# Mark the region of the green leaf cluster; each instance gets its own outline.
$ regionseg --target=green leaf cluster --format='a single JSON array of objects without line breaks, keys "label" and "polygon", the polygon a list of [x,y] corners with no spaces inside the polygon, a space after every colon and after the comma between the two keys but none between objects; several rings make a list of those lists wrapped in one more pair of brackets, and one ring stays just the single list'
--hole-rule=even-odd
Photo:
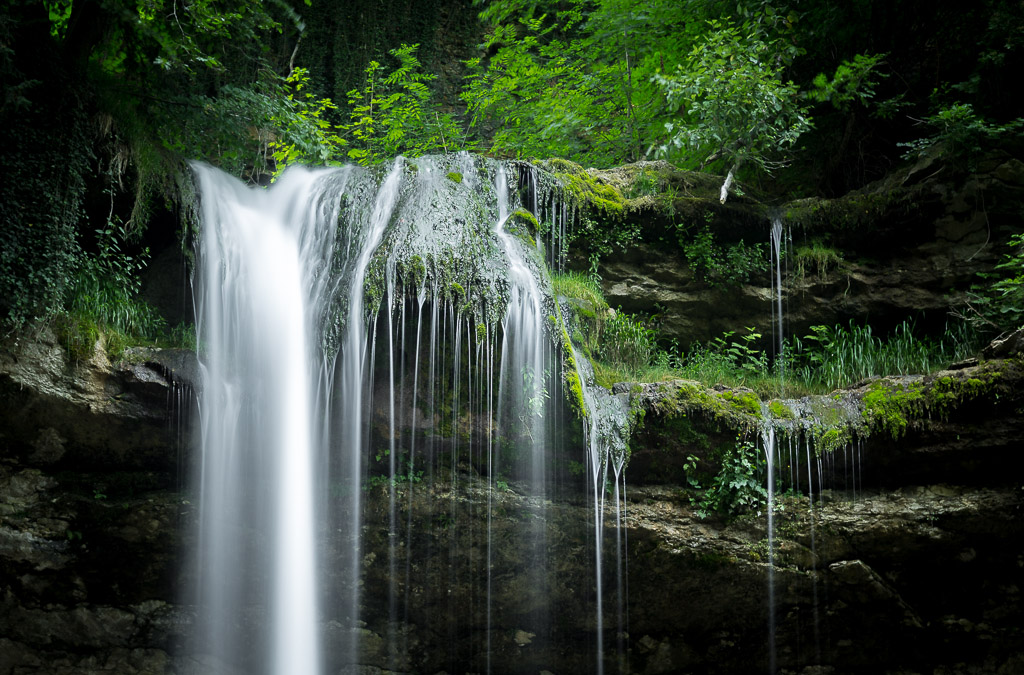
[{"label": "green leaf cluster", "polygon": [[677,120],[665,124],[670,136],[661,151],[669,156],[683,153],[700,159],[701,167],[720,158],[735,166],[747,162],[767,171],[782,164],[786,153],[810,126],[807,107],[800,101],[796,84],[781,80],[785,65],[797,55],[798,49],[782,39],[770,39],[748,24],[739,27],[729,21],[712,19],[708,23],[709,31],[671,75],[655,75],[656,79],[665,89],[670,110],[678,114]]},{"label": "green leaf cluster", "polygon": [[699,458],[690,454],[684,465],[689,486],[697,491],[691,498],[691,503],[697,507],[697,516],[702,519],[714,514],[730,517],[762,509],[767,503],[768,494],[758,463],[758,449],[751,441],[738,437],[735,444],[723,448],[718,474],[702,481],[699,477]]},{"label": "green leaf cluster", "polygon": [[491,23],[483,49],[485,55],[468,60],[469,72],[463,98],[470,112],[472,129],[489,141],[490,152],[513,157],[570,157],[587,166],[605,167],[643,158],[662,131],[665,97],[651,77],[667,60],[671,63],[692,34],[691,20],[696,4],[657,0],[569,0],[562,2],[527,2],[508,0],[490,3],[480,16]]},{"label": "green leaf cluster", "polygon": [[351,160],[364,165],[379,163],[401,154],[413,156],[435,152],[450,152],[462,149],[466,146],[466,138],[451,113],[442,113],[430,104],[431,94],[427,84],[435,79],[435,75],[424,73],[416,53],[418,45],[402,45],[388,52],[398,61],[398,67],[389,72],[378,61],[371,61],[365,69],[363,88],[348,91],[349,121],[342,126],[342,131],[350,137],[348,156]]},{"label": "green leaf cluster", "polygon": [[711,286],[721,285],[734,286],[749,282],[752,275],[767,271],[769,263],[764,243],[748,245],[742,240],[732,244],[723,245],[717,242],[714,233],[708,224],[692,233],[693,227],[679,223],[677,227],[677,236],[684,255],[696,278]]},{"label": "green leaf cluster", "polygon": [[975,111],[972,104],[957,102],[942,108],[922,120],[922,125],[932,133],[927,136],[897,145],[908,148],[904,155],[904,159],[914,159],[936,146],[949,159],[966,162],[969,168],[973,168],[979,155],[983,149],[993,146],[1000,138],[1021,132],[1024,128],[1024,117],[1019,117],[1005,124],[997,124],[987,121]]},{"label": "green leaf cluster", "polygon": [[1024,328],[1024,233],[1010,236],[1009,243],[1010,252],[1003,255],[1001,262],[996,265],[993,272],[979,274],[987,283],[973,285],[966,302],[963,307],[957,310],[958,314],[967,319],[980,328],[1004,332]]}]

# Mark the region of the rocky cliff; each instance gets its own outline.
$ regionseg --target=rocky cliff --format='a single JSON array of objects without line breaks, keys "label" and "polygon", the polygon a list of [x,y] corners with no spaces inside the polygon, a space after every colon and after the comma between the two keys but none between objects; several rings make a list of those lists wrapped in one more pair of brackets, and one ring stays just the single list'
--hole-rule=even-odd
[{"label": "rocky cliff", "polygon": [[[870,385],[840,395],[860,404],[859,442],[834,445],[821,469],[831,480],[815,481],[809,501],[805,481],[777,499],[773,549],[768,550],[766,513],[700,518],[681,466],[687,455],[697,455],[709,475],[718,469],[712,448],[738,434],[756,440],[757,418],[748,407],[708,406],[709,397],[737,400],[708,389],[701,400],[679,396],[680,384],[632,388],[644,421],[635,434],[621,531],[610,501],[604,515],[604,646],[606,673],[764,673],[770,658],[769,617],[774,616],[775,659],[782,673],[1017,673],[1024,667],[1024,625],[1019,586],[1024,560],[1024,491],[1012,463],[1022,435],[1021,362],[1014,354],[917,381],[931,408],[894,397],[906,423],[898,435],[862,403]],[[44,334],[5,349],[0,366],[0,444],[0,673],[186,673],[230,672],[189,653],[193,615],[187,595],[196,500],[186,490],[190,452],[188,384],[195,372],[188,354],[137,350],[118,366],[107,363],[99,348],[90,362],[68,365],[59,346]],[[567,488],[554,500],[529,496],[529,486],[511,483],[491,492],[469,464],[397,488],[402,537],[389,537],[389,488],[368,486],[364,503],[362,667],[357,672],[482,672],[490,642],[492,672],[592,672],[596,624],[592,503],[582,488]],[[345,616],[331,601],[343,580],[327,573],[324,596],[328,672],[353,672],[343,651]],[[393,588],[409,599],[396,623],[388,598]],[[796,435],[784,458],[806,454]],[[329,561],[345,553],[327,536]],[[940,412],[938,394],[960,392]],[[914,383],[900,381],[899,391],[914,390]]]},{"label": "rocky cliff", "polygon": [[[750,326],[770,335],[773,270],[754,271],[745,279],[723,279],[700,269],[710,252],[707,246],[689,249],[706,227],[720,253],[741,242],[747,251],[760,244],[762,263],[768,265],[772,218],[779,218],[785,229],[782,264],[783,302],[788,334],[805,335],[810,325],[832,325],[869,320],[880,333],[912,316],[931,333],[944,330],[949,308],[963,301],[965,291],[998,261],[1008,236],[1020,230],[1020,205],[1024,197],[1024,163],[1007,152],[988,155],[974,171],[930,156],[910,167],[837,199],[802,199],[772,204],[752,189],[722,205],[718,200],[717,185],[705,175],[679,171],[664,163],[650,162],[604,171],[582,172],[594,192],[572,192],[588,217],[607,220],[610,230],[632,230],[638,234],[603,255],[598,269],[608,304],[632,312],[658,316],[663,337],[685,345]],[[570,262],[574,267],[587,268],[586,254]],[[592,245],[589,234],[578,245],[581,251]],[[564,183],[569,175],[548,167]]]}]

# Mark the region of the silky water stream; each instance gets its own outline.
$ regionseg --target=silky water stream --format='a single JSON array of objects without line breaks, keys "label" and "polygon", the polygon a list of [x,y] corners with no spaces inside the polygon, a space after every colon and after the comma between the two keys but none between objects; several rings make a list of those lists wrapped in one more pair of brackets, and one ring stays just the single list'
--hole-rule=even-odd
[{"label": "silky water stream", "polygon": [[[594,385],[585,360],[569,343],[536,234],[511,217],[519,203],[519,185],[535,182],[530,170],[465,155],[397,160],[383,170],[290,168],[270,189],[251,188],[214,168],[195,164],[202,218],[196,265],[197,340],[201,365],[200,421],[201,457],[195,472],[199,517],[195,571],[196,624],[193,651],[200,671],[314,675],[368,664],[393,670],[513,672],[528,665],[541,671],[562,640],[584,640],[571,663],[601,673],[609,656],[604,633],[624,630],[623,536],[606,537],[605,520],[619,525],[624,517],[625,410],[622,402]],[[572,585],[556,571],[573,552],[562,550],[555,533],[559,496],[579,493],[593,501],[589,555],[590,592],[574,595],[572,607],[553,600]],[[524,567],[525,588],[513,594],[508,588],[511,566]],[[533,662],[509,662],[530,641],[536,646]],[[604,571],[606,538],[615,543],[614,568]],[[566,470],[570,460],[586,464],[588,481]],[[569,381],[579,384],[576,405],[566,404]],[[590,620],[565,616],[590,612]]]}]

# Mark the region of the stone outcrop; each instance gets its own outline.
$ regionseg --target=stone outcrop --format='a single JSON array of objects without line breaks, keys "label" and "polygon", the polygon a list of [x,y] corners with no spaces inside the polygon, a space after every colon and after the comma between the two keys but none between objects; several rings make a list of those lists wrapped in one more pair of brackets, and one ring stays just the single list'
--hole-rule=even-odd
[{"label": "stone outcrop", "polygon": [[[833,484],[779,497],[771,552],[763,511],[728,519],[699,513],[678,458],[736,436],[751,408],[734,391],[726,406],[707,412],[675,396],[673,406],[657,408],[657,386],[635,393],[651,405],[636,437],[619,531],[609,496],[604,514],[602,598],[605,672],[717,674],[764,671],[771,657],[786,673],[1015,673],[1024,665],[1024,623],[1018,582],[1024,559],[1024,493],[1006,461],[1019,444],[1020,364],[1013,360],[983,363],[931,377],[921,391],[964,394],[947,380],[989,382],[972,397],[961,395],[945,411],[907,408],[908,426],[896,440],[881,424],[857,453],[834,450]],[[190,652],[194,615],[183,594],[191,584],[190,553],[197,506],[184,488],[188,454],[171,401],[194,375],[194,359],[181,352],[138,351],[112,367],[99,351],[89,363],[67,366],[59,346],[44,337],[3,352],[3,457],[0,461],[0,673],[181,673],[232,672]],[[360,666],[352,664],[342,648],[350,626],[343,607],[345,543],[327,538],[322,628],[329,672],[482,672],[490,661],[492,672],[593,672],[596,646],[593,504],[581,480],[540,499],[523,483],[489,485],[468,462],[394,488],[399,536],[389,535],[391,492],[385,483],[365,492]],[[705,421],[703,439],[673,423],[672,410]],[[852,470],[860,475],[852,487],[837,478]]]},{"label": "stone outcrop", "polygon": [[[719,244],[762,244],[767,265],[772,216],[781,217],[790,240],[783,261],[783,298],[789,334],[805,335],[810,325],[832,325],[869,319],[877,329],[886,329],[914,316],[930,332],[942,331],[949,308],[962,301],[964,292],[998,261],[1008,236],[1020,229],[1019,203],[1024,199],[1024,162],[1007,154],[993,154],[983,160],[974,174],[930,156],[901,173],[837,199],[804,199],[776,205],[764,204],[751,195],[721,207],[716,192],[687,173],[650,163],[633,170],[588,171],[591,182],[615,187],[622,196],[636,195],[645,174],[671,196],[625,198],[618,222],[643,221],[641,237],[624,251],[617,250],[603,257],[599,270],[608,304],[632,313],[657,314],[663,338],[674,338],[682,345],[710,339],[745,326],[757,327],[762,334],[771,335],[772,317],[770,272],[755,273],[748,283],[731,284],[707,279],[692,267],[679,244],[707,223]],[[820,265],[800,247],[819,244],[835,253],[839,260]],[[572,264],[584,268],[589,262],[581,258]],[[679,227],[691,233],[679,235]]]},{"label": "stone outcrop", "polygon": [[89,361],[71,365],[54,337],[45,331],[6,346],[0,353],[0,589],[0,673],[163,673],[182,635],[175,605],[182,558],[180,516],[186,498],[177,491],[185,420],[190,400],[184,393],[192,380],[174,376],[175,371],[190,377],[187,355],[179,352],[129,352],[127,361],[112,366],[98,344]]}]

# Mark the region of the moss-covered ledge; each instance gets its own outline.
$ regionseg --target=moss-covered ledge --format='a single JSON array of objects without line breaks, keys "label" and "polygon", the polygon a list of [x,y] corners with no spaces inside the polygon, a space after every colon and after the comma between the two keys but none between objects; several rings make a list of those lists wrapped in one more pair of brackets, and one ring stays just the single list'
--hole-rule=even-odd
[{"label": "moss-covered ledge", "polygon": [[723,456],[738,442],[763,443],[762,433],[771,426],[781,442],[796,442],[801,449],[808,444],[816,456],[854,448],[863,459],[864,480],[880,485],[921,482],[975,483],[1012,480],[1002,468],[1019,453],[1019,439],[1024,437],[1024,357],[1018,356],[977,362],[930,375],[876,378],[830,394],[792,399],[762,400],[750,389],[711,388],[686,379],[650,384],[616,385],[618,391],[630,391],[636,420],[632,430],[629,478],[634,484],[687,484],[686,463],[691,456],[699,459],[701,472],[715,474]]},{"label": "moss-covered ledge", "polygon": [[640,223],[643,228],[652,232],[674,227],[676,223],[708,222],[725,235],[736,234],[738,239],[750,226],[765,222],[771,209],[750,192],[737,192],[725,205],[720,202],[721,178],[712,174],[679,169],[666,161],[643,161],[607,169],[585,168],[568,160],[553,158],[532,164],[540,173],[539,190],[549,196],[553,193],[578,209],[581,216],[591,219],[606,227],[620,226],[624,223]]}]

